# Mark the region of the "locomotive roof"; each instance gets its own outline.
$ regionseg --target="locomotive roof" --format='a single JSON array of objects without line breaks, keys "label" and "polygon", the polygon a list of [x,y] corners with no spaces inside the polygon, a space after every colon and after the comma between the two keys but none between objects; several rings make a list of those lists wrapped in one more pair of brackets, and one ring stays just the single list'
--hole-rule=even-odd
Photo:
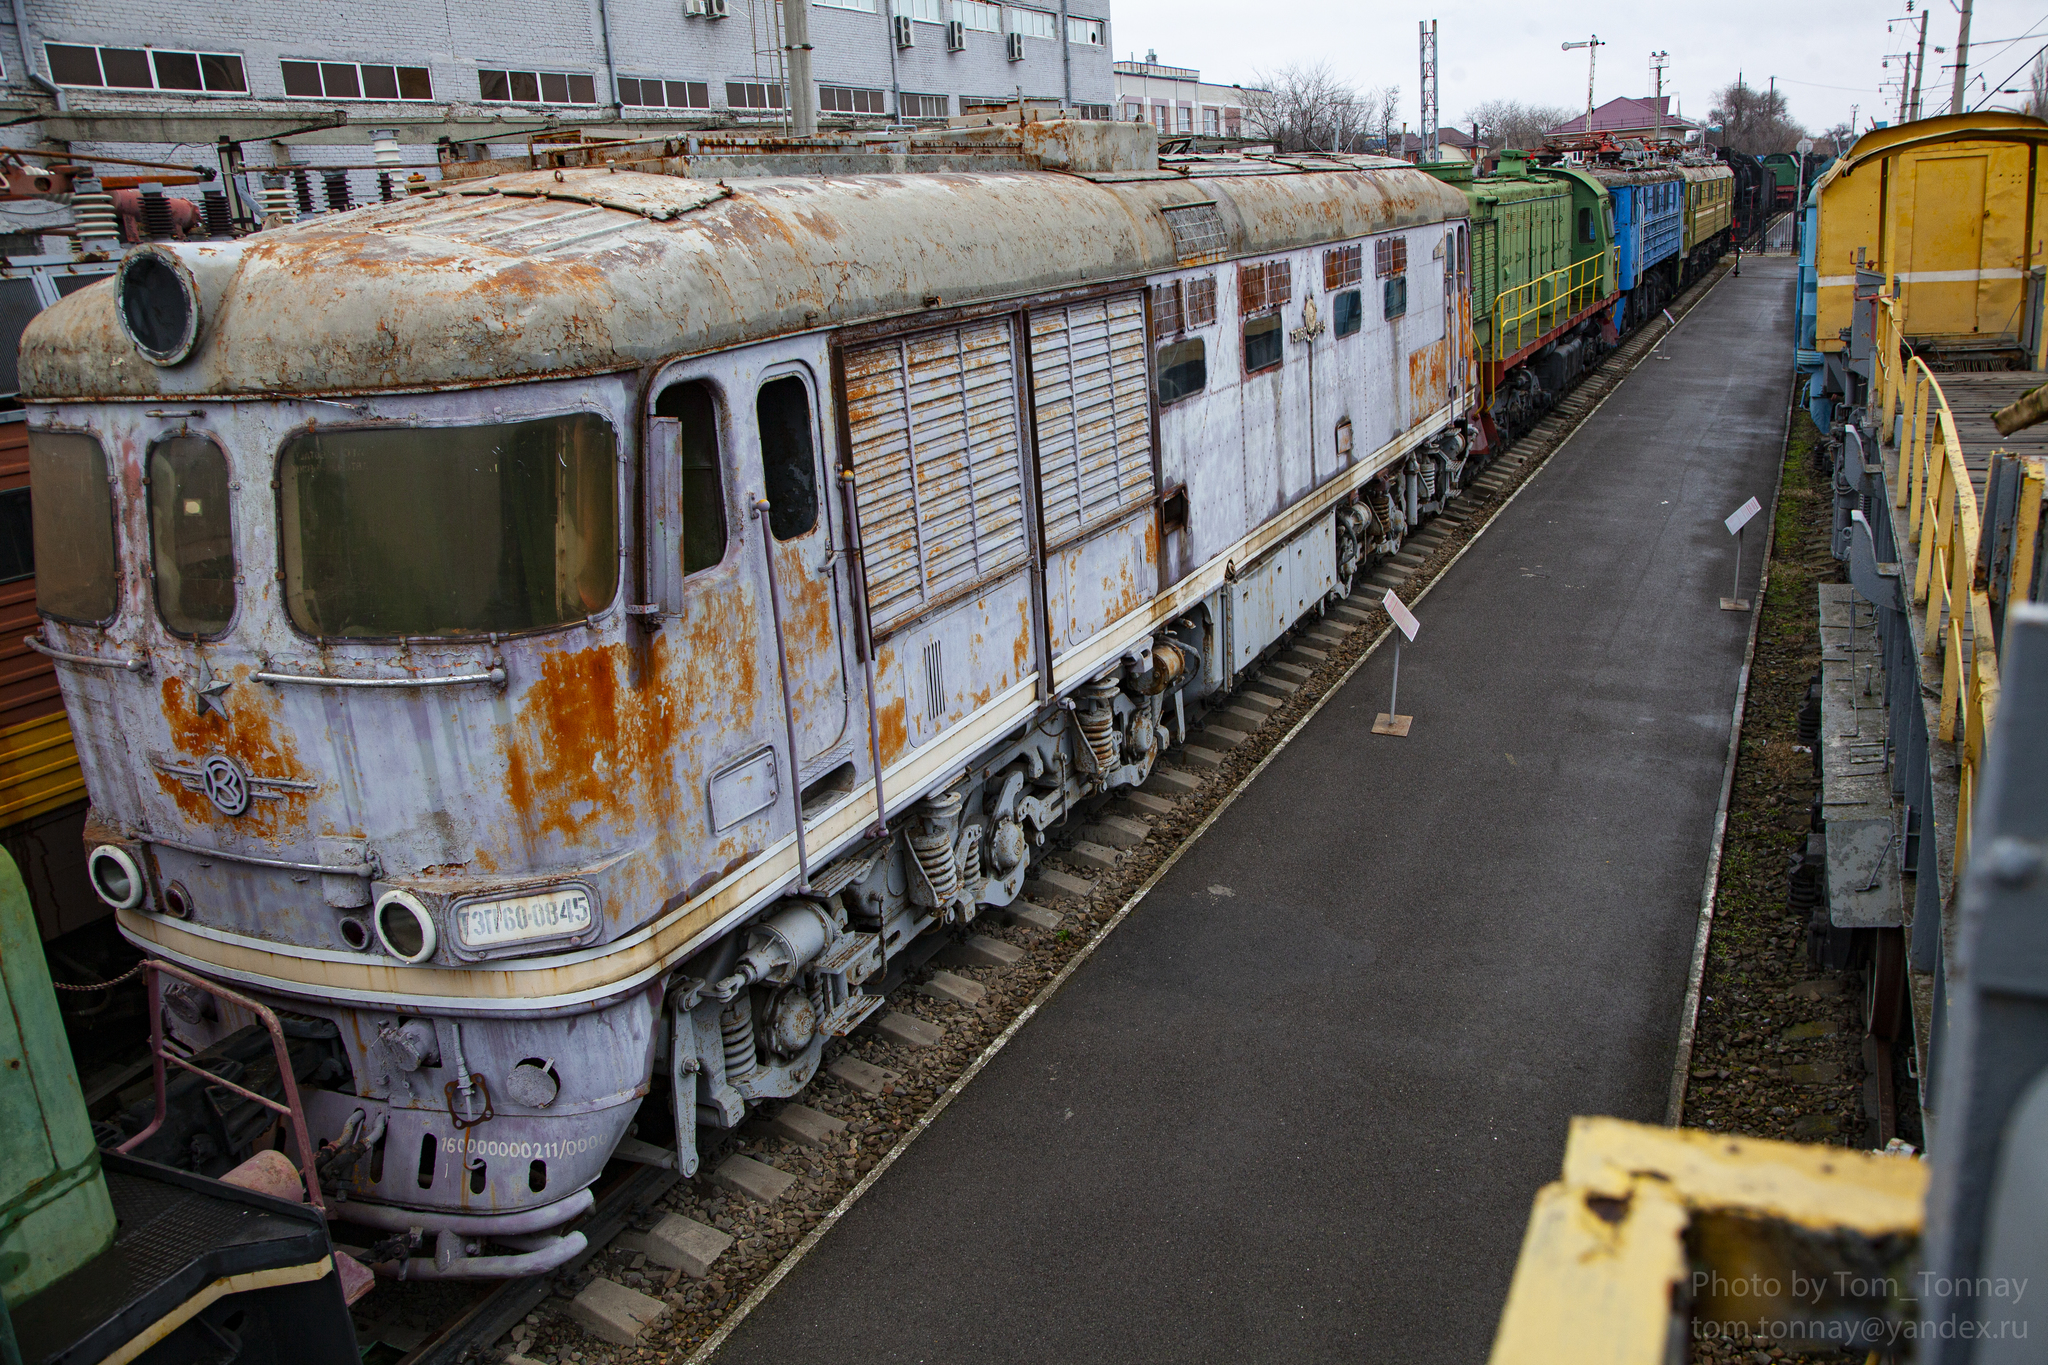
[{"label": "locomotive roof", "polygon": [[[611,167],[544,170],[450,183],[429,194],[259,233],[238,242],[178,248],[202,280],[202,334],[190,360],[162,368],[140,355],[120,326],[111,283],[85,288],[38,315],[23,337],[20,376],[27,399],[140,398],[168,394],[316,394],[425,389],[606,372],[806,331],[1125,278],[1466,216],[1464,196],[1422,171],[1383,158],[1329,158],[1192,164],[1185,170],[1088,175],[1045,170],[796,176],[718,182]],[[1210,255],[1182,259],[1163,209],[1213,202],[1225,239]]]},{"label": "locomotive roof", "polygon": [[1580,168],[1603,184],[1610,186],[1626,186],[1677,182],[1683,179],[1676,167],[1659,167],[1651,168],[1587,165]]}]

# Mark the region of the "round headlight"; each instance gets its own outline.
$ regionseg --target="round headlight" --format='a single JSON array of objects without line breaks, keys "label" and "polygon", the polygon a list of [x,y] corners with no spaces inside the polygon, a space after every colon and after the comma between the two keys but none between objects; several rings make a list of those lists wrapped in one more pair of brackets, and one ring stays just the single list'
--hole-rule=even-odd
[{"label": "round headlight", "polygon": [[437,946],[437,931],[434,920],[422,902],[409,892],[387,891],[377,902],[374,917],[374,927],[380,943],[388,953],[406,963],[419,963],[432,956]]},{"label": "round headlight", "polygon": [[189,269],[172,252],[144,245],[127,254],[116,271],[116,299],[122,326],[140,353],[157,365],[175,365],[188,357],[197,342],[200,326],[200,308],[196,284]]},{"label": "round headlight", "polygon": [[89,858],[89,875],[95,891],[108,905],[117,910],[133,909],[142,901],[144,890],[144,880],[134,859],[125,849],[110,845],[103,845],[94,849]]}]

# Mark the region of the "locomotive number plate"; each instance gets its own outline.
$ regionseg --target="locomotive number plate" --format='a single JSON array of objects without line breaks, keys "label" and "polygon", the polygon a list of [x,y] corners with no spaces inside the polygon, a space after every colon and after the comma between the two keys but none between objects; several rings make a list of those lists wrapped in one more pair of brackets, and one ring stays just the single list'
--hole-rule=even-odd
[{"label": "locomotive number plate", "polygon": [[581,887],[565,887],[547,892],[495,901],[466,903],[456,906],[453,911],[458,938],[466,948],[483,948],[536,940],[573,937],[589,929],[594,919],[590,893]]}]

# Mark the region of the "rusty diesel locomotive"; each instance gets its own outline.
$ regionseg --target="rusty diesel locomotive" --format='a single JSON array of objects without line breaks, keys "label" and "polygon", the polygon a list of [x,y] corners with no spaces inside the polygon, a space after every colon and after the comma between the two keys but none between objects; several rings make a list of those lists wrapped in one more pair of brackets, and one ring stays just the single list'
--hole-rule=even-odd
[{"label": "rusty diesel locomotive", "polygon": [[[1016,899],[1047,829],[1078,804],[1141,781],[1193,717],[1470,474],[1471,353],[1464,196],[1419,170],[1374,158],[1206,159],[1159,166],[1142,127],[1048,122],[997,148],[841,156],[816,173],[706,179],[683,147],[636,148],[440,185],[434,192],[215,244],[136,247],[115,278],[48,309],[24,340],[42,623],[34,646],[56,659],[93,806],[87,833],[95,885],[141,948],[270,1003],[292,1022],[309,1122],[346,1158],[324,1173],[357,1224],[426,1234],[406,1274],[469,1278],[543,1271],[574,1254],[593,1179],[627,1133],[692,1173],[699,1136],[811,1081],[825,1041],[860,1024],[914,947]],[[174,989],[167,1022],[193,1051],[224,1048],[250,1020]],[[165,1160],[227,1160],[220,1134],[167,1126]]]}]

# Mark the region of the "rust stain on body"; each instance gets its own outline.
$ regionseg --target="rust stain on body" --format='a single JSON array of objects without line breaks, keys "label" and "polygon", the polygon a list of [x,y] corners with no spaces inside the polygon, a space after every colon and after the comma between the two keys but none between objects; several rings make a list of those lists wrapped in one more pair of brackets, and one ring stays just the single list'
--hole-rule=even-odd
[{"label": "rust stain on body", "polygon": [[[268,689],[255,684],[232,688],[226,719],[214,713],[200,714],[191,688],[182,676],[166,676],[159,687],[162,711],[171,745],[179,757],[196,764],[216,755],[226,755],[254,777],[306,781],[320,780],[305,770],[289,733],[279,733],[269,708],[280,704]],[[310,793],[288,790],[281,800],[253,800],[243,815],[232,818],[273,840],[305,819]],[[179,778],[158,770],[155,774],[160,787],[187,819],[201,826],[229,821],[201,791],[191,789]],[[250,671],[244,667],[232,673],[239,682]]]}]

